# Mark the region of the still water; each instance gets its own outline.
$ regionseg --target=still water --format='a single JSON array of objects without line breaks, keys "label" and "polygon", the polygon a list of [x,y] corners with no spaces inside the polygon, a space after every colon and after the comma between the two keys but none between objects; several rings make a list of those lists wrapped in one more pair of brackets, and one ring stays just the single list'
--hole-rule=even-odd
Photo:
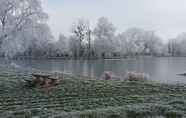
[{"label": "still water", "polygon": [[177,75],[177,74],[186,72],[186,58],[182,57],[163,57],[159,58],[151,57],[140,57],[138,58],[133,59],[103,60],[23,60],[15,61],[13,62],[17,64],[24,68],[30,68],[38,70],[47,71],[57,71],[69,73],[94,77],[100,77],[104,71],[112,71],[117,74],[120,75],[125,75],[123,74],[129,71],[142,72],[149,74],[151,80],[155,81],[164,82],[182,82],[186,83],[186,77],[184,77]]}]

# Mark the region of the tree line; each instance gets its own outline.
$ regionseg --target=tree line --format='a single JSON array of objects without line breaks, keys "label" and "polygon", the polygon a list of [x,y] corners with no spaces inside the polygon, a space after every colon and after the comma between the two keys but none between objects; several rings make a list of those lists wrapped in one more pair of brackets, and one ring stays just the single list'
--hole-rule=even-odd
[{"label": "tree line", "polygon": [[104,17],[99,18],[95,27],[91,28],[88,21],[81,19],[72,24],[71,32],[71,36],[66,36],[61,33],[57,41],[54,41],[54,37],[53,37],[49,27],[46,22],[49,16],[43,11],[42,4],[41,0],[1,0],[0,3],[0,55],[4,57],[13,58],[19,57],[38,58],[67,58],[86,59],[109,58],[123,58],[129,56],[147,55],[156,56],[186,56],[186,33],[183,33],[172,39],[169,39],[165,44],[163,41],[155,32],[138,28],[130,28],[125,31],[120,33],[116,33],[116,27],[110,22],[108,18]]}]

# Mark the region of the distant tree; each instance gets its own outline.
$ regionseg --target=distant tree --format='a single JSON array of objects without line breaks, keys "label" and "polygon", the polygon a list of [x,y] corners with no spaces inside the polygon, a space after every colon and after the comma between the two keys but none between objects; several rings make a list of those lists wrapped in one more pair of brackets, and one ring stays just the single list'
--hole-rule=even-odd
[{"label": "distant tree", "polygon": [[127,43],[129,42],[127,42],[125,33],[121,33],[117,35],[116,39],[116,43],[115,47],[116,45],[115,49],[116,47],[116,52],[118,52],[123,55],[125,55],[129,52],[127,52],[128,47]]},{"label": "distant tree", "polygon": [[87,35],[87,41],[88,45],[87,48],[88,52],[86,53],[88,53],[88,57],[89,59],[92,55],[92,50],[93,52],[92,45],[92,39],[91,34],[92,36],[92,29],[91,31],[90,26],[88,26]]},{"label": "distant tree", "polygon": [[126,48],[127,54],[131,55],[132,53],[132,55],[139,54],[143,53],[144,49],[144,33],[145,31],[141,29],[137,28],[130,28],[126,30],[123,35],[125,35]]},{"label": "distant tree", "polygon": [[179,34],[176,38],[170,39],[169,40],[169,44],[168,46],[169,50],[169,54],[170,52],[172,56],[186,56],[186,45],[185,47],[186,43],[186,33],[183,33]]},{"label": "distant tree", "polygon": [[95,40],[94,41],[94,46],[96,50],[97,53],[103,57],[105,57],[106,52],[107,53],[111,53],[115,51],[115,40],[114,42],[115,36],[115,29],[114,25],[110,22],[109,22],[107,18],[103,17],[102,17],[98,19],[98,22],[96,27],[95,28],[93,33],[94,33]]},{"label": "distant tree", "polygon": [[32,51],[33,49],[33,54],[32,52],[31,56],[36,56],[34,57],[41,56],[47,56],[47,49],[50,42],[51,44],[53,37],[51,33],[50,28],[49,29],[48,25],[44,24],[37,24],[36,28],[32,28],[32,30],[34,30],[32,34],[31,35],[27,35],[27,38],[31,37],[30,38],[32,39],[28,40],[30,39],[27,39],[29,44],[28,48],[29,47],[31,47]]},{"label": "distant tree", "polygon": [[169,39],[168,44],[168,50],[172,57],[173,56],[177,56],[178,54],[178,49],[179,45],[176,38],[171,38],[173,39]]},{"label": "distant tree", "polygon": [[55,47],[57,52],[55,52],[59,55],[57,56],[61,55],[65,55],[65,52],[66,54],[69,50],[69,43],[68,45],[69,41],[68,43],[68,38],[66,37],[62,34],[60,34],[59,37],[58,41],[55,42]]},{"label": "distant tree", "polygon": [[70,55],[71,55],[75,58],[78,58],[79,56],[79,49],[78,51],[79,47],[79,43],[76,43],[79,41],[76,36],[70,36],[69,39],[69,49],[70,53],[69,51]]},{"label": "distant tree", "polygon": [[72,32],[76,38],[74,39],[77,39],[76,42],[79,46],[76,48],[78,48],[77,51],[78,49],[77,54],[78,57],[82,57],[84,54],[85,49],[84,51],[85,47],[84,46],[86,40],[87,32],[89,31],[89,27],[88,22],[87,22],[84,20],[81,19],[76,22],[78,23],[74,23],[72,28]]},{"label": "distant tree", "polygon": [[125,46],[122,48],[125,48],[127,54],[131,55],[140,54],[147,54],[154,55],[162,53],[163,48],[163,44],[161,39],[152,31],[146,31],[142,29],[136,28],[129,28],[123,33],[119,35],[120,43],[121,41],[120,46]]},{"label": "distant tree", "polygon": [[163,40],[159,38],[161,37],[159,37],[152,31],[146,31],[145,34],[145,45],[144,50],[145,48],[146,53],[148,53],[152,55],[155,55],[162,54],[164,49],[164,45],[162,41]]}]

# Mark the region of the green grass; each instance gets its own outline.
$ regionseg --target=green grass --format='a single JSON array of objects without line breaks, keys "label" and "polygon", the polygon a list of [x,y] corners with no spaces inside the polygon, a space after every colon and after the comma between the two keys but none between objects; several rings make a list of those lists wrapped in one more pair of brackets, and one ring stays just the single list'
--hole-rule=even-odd
[{"label": "green grass", "polygon": [[145,81],[141,82],[117,81],[109,80],[111,81],[101,80],[88,80],[70,76],[66,76],[64,80],[57,86],[49,90],[36,88],[29,88],[25,87],[23,82],[19,81],[22,79],[31,78],[27,74],[15,73],[8,73],[4,72],[0,74],[0,117],[5,118],[30,118],[36,116],[43,118],[51,118],[52,116],[55,118],[153,118],[159,117],[166,118],[177,118],[186,117],[186,86],[182,85],[173,85],[163,84]]}]

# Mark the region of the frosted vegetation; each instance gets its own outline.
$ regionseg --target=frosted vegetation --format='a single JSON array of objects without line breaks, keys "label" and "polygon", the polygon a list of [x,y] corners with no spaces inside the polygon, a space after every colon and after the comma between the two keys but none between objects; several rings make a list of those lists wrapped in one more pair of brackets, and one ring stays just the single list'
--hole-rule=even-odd
[{"label": "frosted vegetation", "polygon": [[[30,88],[25,85],[24,79],[32,79],[28,73],[18,72],[14,72],[18,70],[19,66],[12,63],[9,65],[15,67],[15,70],[2,65],[0,68],[0,117],[7,118],[137,118],[182,118],[186,117],[186,85],[172,85],[156,83],[146,81],[147,75],[145,74],[135,73],[131,72],[126,75],[126,79],[115,80],[113,74],[105,73],[104,79],[92,79],[69,75],[64,74],[64,77],[60,84],[51,88]],[[49,27],[46,22],[48,18],[47,14],[43,10],[41,6],[42,2],[39,0],[0,0],[0,55],[9,59],[22,57],[31,58],[81,58],[85,59],[110,58],[123,58],[129,56],[147,55],[158,56],[186,56],[186,47],[184,46],[186,43],[186,34],[184,33],[172,39],[165,43],[162,40],[155,32],[137,28],[130,28],[123,32],[117,34],[115,26],[107,18],[103,17],[99,18],[95,27],[91,28],[88,21],[80,19],[72,25],[70,37],[62,34],[59,35],[59,39],[55,42]]]},{"label": "frosted vegetation", "polygon": [[122,58],[128,56],[144,55],[163,56],[185,56],[186,48],[185,49],[186,39],[186,35],[184,32],[175,38],[170,39],[168,42],[164,43],[160,37],[153,31],[150,31],[138,28],[130,28],[125,31],[120,33],[116,33],[117,28],[105,17],[98,18],[97,25],[93,28],[89,25],[91,21],[87,21],[82,19],[77,20],[71,27],[71,35],[65,36],[61,33],[58,40],[56,41],[53,40],[54,38],[46,22],[48,18],[47,14],[42,9],[40,0],[0,0],[0,46],[1,50],[0,55],[6,57],[11,58],[15,57],[44,58],[54,58],[58,57],[65,58]]},{"label": "frosted vegetation", "polygon": [[50,30],[47,24],[45,23],[48,17],[46,13],[43,12],[41,5],[41,1],[39,0],[1,0],[0,3],[0,38],[1,54],[7,57],[11,58],[17,54],[19,53],[23,53],[31,48],[34,49],[44,49],[47,44],[52,37]]},{"label": "frosted vegetation", "polygon": [[59,85],[49,89],[45,88],[28,88],[22,80],[31,78],[28,74],[20,73],[13,71],[6,71],[0,70],[0,117],[5,118],[137,118],[186,118],[186,100],[185,102],[186,94],[186,87],[183,85],[173,85],[154,83],[147,81],[109,80],[104,80],[100,79],[98,80],[79,77],[70,75],[65,75],[63,80],[61,81]]}]

